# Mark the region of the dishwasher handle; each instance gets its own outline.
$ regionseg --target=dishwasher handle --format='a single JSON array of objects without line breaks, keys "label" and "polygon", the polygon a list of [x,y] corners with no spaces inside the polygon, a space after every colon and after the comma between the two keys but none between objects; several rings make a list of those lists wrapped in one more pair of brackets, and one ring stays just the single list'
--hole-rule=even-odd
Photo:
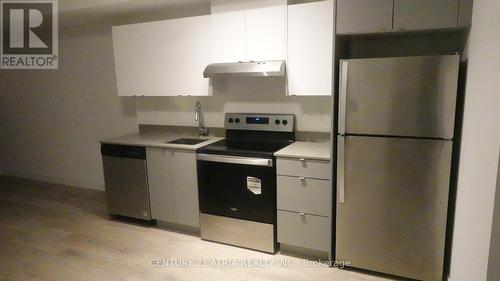
[{"label": "dishwasher handle", "polygon": [[101,152],[102,156],[105,156],[121,158],[142,159],[146,159],[146,151],[145,147],[137,146],[124,145],[108,144],[101,144]]}]

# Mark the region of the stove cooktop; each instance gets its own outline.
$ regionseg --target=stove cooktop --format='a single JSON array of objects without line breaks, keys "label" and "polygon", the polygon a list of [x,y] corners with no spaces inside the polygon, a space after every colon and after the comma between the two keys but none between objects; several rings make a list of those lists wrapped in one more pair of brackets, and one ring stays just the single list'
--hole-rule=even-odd
[{"label": "stove cooktop", "polygon": [[250,157],[271,158],[275,152],[295,141],[295,116],[291,114],[242,113],[226,113],[225,119],[226,139],[213,143],[198,149],[197,153],[208,154],[215,154]]},{"label": "stove cooktop", "polygon": [[267,142],[245,141],[238,141],[225,139],[220,141],[216,142],[198,149],[197,153],[213,154],[217,154],[238,156],[257,157],[262,157],[271,158],[275,152],[281,149],[290,144],[286,142]]}]

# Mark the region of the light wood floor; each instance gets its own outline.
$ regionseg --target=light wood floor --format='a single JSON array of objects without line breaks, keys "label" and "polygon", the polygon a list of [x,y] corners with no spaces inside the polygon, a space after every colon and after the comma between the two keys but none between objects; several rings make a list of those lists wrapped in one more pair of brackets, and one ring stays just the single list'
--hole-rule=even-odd
[{"label": "light wood floor", "polygon": [[[111,281],[118,280],[212,280],[216,281],[229,280],[239,280],[336,281],[390,280],[323,266],[316,267],[304,266],[304,260],[279,254],[272,255],[220,244],[204,241],[197,237],[159,228],[110,219],[105,211],[104,192],[14,178],[0,177],[0,280],[44,281],[99,280]],[[207,262],[209,266],[187,267],[172,266],[156,267],[151,266],[151,259],[176,259],[196,262],[203,261]],[[260,262],[274,260],[275,265],[266,267],[218,266],[214,262]],[[286,260],[293,267],[276,265],[281,260]]]}]

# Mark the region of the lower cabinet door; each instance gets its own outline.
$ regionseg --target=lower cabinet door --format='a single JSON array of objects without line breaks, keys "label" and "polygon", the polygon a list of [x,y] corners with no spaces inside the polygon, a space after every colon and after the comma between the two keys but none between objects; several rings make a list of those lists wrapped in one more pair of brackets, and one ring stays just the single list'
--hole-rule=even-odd
[{"label": "lower cabinet door", "polygon": [[278,238],[278,242],[309,249],[327,252],[330,252],[331,238],[330,217],[325,217],[300,213],[278,210],[277,217],[277,222],[278,228],[277,232]]},{"label": "lower cabinet door", "polygon": [[196,227],[199,227],[199,212],[198,191],[197,178],[196,155],[194,151],[187,151],[173,150],[171,154],[171,161],[173,194],[174,218],[174,222],[179,224]]},{"label": "lower cabinet door", "polygon": [[169,160],[171,152],[170,150],[157,148],[147,148],[147,164],[149,187],[151,210],[151,217],[158,220],[170,222],[174,222],[174,208],[172,192],[170,164]]}]

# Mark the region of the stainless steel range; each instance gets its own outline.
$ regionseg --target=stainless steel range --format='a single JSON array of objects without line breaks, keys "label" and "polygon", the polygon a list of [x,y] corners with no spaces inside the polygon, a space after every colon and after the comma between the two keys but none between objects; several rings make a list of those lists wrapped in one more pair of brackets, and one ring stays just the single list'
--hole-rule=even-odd
[{"label": "stainless steel range", "polygon": [[277,252],[276,231],[276,162],[273,153],[295,141],[295,116],[288,114],[261,114],[227,113],[225,119],[226,139],[201,148],[197,153],[201,238],[205,240],[209,240],[272,253]]}]

